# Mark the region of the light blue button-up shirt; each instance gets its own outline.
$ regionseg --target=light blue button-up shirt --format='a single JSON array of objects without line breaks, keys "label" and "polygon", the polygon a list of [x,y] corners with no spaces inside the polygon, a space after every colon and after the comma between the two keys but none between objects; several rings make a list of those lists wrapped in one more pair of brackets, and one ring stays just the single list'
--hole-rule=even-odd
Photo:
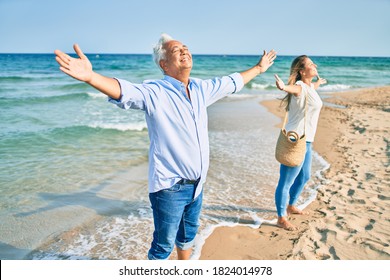
[{"label": "light blue button-up shirt", "polygon": [[156,192],[163,189],[169,188],[183,178],[193,180],[201,178],[195,197],[201,192],[209,166],[209,147],[207,107],[215,102],[231,93],[237,92],[243,88],[244,84],[242,76],[238,72],[228,76],[206,80],[191,78],[188,87],[191,100],[187,98],[185,84],[167,75],[162,80],[147,80],[140,84],[135,84],[117,78],[121,88],[121,97],[118,101],[109,97],[109,101],[124,109],[139,109],[144,111],[150,139],[149,160],[149,192]]}]

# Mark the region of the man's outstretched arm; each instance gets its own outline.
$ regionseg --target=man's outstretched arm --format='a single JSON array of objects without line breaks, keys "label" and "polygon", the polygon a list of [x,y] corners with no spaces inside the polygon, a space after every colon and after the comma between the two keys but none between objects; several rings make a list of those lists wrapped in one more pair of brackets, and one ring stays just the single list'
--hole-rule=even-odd
[{"label": "man's outstretched arm", "polygon": [[93,71],[91,63],[81,50],[79,46],[76,44],[73,46],[75,51],[79,58],[74,58],[63,52],[59,50],[55,50],[56,60],[60,66],[60,70],[73,78],[84,82],[90,85],[106,95],[115,99],[119,99],[121,95],[121,90],[119,84],[115,79],[104,76],[97,73]]},{"label": "man's outstretched arm", "polygon": [[246,84],[258,75],[263,73],[267,71],[269,67],[273,64],[276,57],[276,52],[272,49],[268,54],[264,49],[264,52],[259,62],[253,67],[245,71],[240,73],[241,74],[243,78],[244,84]]}]

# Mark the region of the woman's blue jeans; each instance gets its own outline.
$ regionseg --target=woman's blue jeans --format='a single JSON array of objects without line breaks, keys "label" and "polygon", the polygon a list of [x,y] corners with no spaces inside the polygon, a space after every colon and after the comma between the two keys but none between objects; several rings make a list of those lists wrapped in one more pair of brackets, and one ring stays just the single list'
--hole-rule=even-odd
[{"label": "woman's blue jeans", "polygon": [[155,193],[150,193],[149,196],[152,206],[155,229],[153,235],[153,240],[148,255],[148,259],[167,259],[171,253],[175,245],[182,250],[190,249],[193,245],[194,241],[199,225],[199,218],[201,210],[203,191],[194,199],[197,184],[176,184],[170,188],[162,190]]},{"label": "woman's blue jeans", "polygon": [[307,141],[306,146],[306,152],[304,160],[300,166],[295,167],[291,167],[281,164],[280,169],[280,175],[278,184],[275,193],[275,202],[278,216],[281,217],[286,216],[287,212],[287,205],[295,205],[305,185],[309,180],[311,175],[312,153],[312,143]]}]

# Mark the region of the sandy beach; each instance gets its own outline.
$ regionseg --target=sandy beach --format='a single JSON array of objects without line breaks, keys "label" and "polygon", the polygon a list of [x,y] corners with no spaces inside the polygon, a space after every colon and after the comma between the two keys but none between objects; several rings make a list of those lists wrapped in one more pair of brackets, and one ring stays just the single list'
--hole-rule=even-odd
[{"label": "sandy beach", "polygon": [[[313,148],[331,165],[322,175],[327,179],[319,190],[316,199],[305,210],[310,214],[290,216],[290,221],[300,228],[296,231],[287,231],[270,224],[263,224],[257,229],[244,226],[216,228],[203,245],[200,259],[217,260],[227,259],[236,260],[390,260],[390,222],[389,207],[390,195],[389,191],[390,181],[390,141],[389,137],[390,87],[364,89],[356,91],[336,93],[325,99]],[[261,103],[273,114],[281,117],[285,114],[279,106],[280,100],[268,100]]]}]

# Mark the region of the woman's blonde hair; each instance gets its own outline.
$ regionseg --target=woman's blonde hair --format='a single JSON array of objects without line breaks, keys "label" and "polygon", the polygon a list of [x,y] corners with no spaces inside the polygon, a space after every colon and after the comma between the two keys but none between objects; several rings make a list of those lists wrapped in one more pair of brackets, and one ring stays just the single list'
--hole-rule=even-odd
[{"label": "woman's blonde hair", "polygon": [[[288,81],[288,85],[293,85],[298,81],[302,79],[300,71],[304,69],[305,67],[305,62],[308,57],[307,55],[302,55],[295,58],[291,65],[290,71],[290,75]],[[282,99],[282,103],[286,104],[285,108],[287,112],[288,111],[291,100],[291,94],[287,93],[287,95]]]}]

